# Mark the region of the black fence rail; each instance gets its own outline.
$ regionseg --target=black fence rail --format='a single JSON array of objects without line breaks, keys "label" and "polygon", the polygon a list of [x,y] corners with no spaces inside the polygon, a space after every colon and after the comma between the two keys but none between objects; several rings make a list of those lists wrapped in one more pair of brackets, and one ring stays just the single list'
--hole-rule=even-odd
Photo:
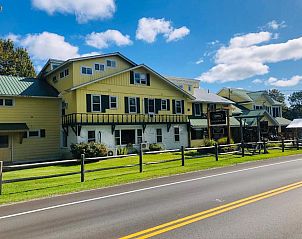
[{"label": "black fence rail", "polygon": [[62,116],[62,126],[77,125],[101,125],[124,124],[139,124],[137,123],[143,124],[166,123],[188,123],[189,121],[187,115],[169,115],[147,114],[108,114],[86,113],[74,113]]},{"label": "black fence rail", "polygon": [[[76,159],[57,161],[37,163],[3,166],[3,161],[0,161],[0,196],[2,193],[2,185],[4,184],[27,181],[59,177],[74,175],[79,174],[81,183],[85,181],[85,174],[94,172],[103,171],[126,168],[139,167],[139,172],[143,172],[143,167],[147,165],[151,165],[179,161],[181,166],[185,166],[186,158],[185,152],[190,151],[199,151],[199,156],[197,158],[212,156],[217,161],[219,160],[219,156],[231,154],[242,155],[240,156],[259,154],[262,152],[266,154],[268,149],[281,149],[283,153],[287,149],[291,149],[296,148],[298,151],[302,145],[298,140],[284,140],[280,141],[270,141],[254,142],[231,144],[207,146],[186,148],[182,146],[180,149],[167,150],[143,152],[141,149],[139,154],[133,154],[112,156],[89,158],[85,158],[84,154],[81,155],[81,159]],[[78,165],[79,169],[78,171],[63,173],[17,178],[3,180],[3,174],[6,172],[34,168],[38,168],[52,166],[56,165]],[[126,157],[138,157],[138,162],[133,164],[112,166],[113,167],[107,167],[85,170],[85,163],[93,161],[98,161],[111,160],[119,158],[124,158]],[[156,154],[160,155],[167,153],[180,153],[175,155],[175,158],[164,160],[152,161],[144,162],[144,155],[152,155]],[[276,148],[275,144],[281,145]],[[268,146],[273,143],[272,147]]]}]

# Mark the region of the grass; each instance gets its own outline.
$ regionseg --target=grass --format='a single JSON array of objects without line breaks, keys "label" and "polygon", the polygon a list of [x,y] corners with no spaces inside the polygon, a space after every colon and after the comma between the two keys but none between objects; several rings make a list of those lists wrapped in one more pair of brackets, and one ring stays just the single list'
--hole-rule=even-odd
[{"label": "grass", "polygon": [[[0,204],[10,203],[20,201],[69,193],[72,192],[111,186],[147,179],[194,171],[227,166],[249,161],[253,161],[292,155],[298,154],[302,152],[295,149],[287,150],[283,153],[279,150],[269,150],[269,154],[263,154],[251,156],[246,156],[243,158],[239,155],[220,155],[217,163],[214,156],[201,157],[197,152],[186,152],[186,162],[184,167],[181,167],[181,161],[168,162],[159,164],[144,165],[144,172],[140,174],[138,166],[129,168],[116,169],[96,172],[86,173],[84,183],[80,183],[80,175],[76,175],[45,179],[34,180],[23,182],[19,182],[4,184],[0,198]],[[19,170],[18,171],[6,172],[2,175],[4,180],[25,177],[39,176],[79,171],[80,165],[61,166],[52,166],[40,168]],[[112,159],[104,161],[89,163],[85,165],[85,170],[135,164],[138,164],[138,156],[119,159]],[[164,153],[166,154],[148,155],[144,155],[144,163],[151,162],[158,162],[163,160],[180,159],[180,153]]]}]

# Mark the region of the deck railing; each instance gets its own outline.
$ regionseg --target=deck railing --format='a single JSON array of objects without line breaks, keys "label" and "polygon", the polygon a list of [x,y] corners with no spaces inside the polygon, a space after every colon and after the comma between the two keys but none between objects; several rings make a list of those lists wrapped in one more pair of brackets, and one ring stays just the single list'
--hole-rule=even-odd
[{"label": "deck railing", "polygon": [[122,124],[144,124],[165,123],[188,123],[189,121],[187,115],[168,115],[134,114],[106,114],[84,113],[74,113],[62,116],[62,126],[75,125],[99,125]]}]

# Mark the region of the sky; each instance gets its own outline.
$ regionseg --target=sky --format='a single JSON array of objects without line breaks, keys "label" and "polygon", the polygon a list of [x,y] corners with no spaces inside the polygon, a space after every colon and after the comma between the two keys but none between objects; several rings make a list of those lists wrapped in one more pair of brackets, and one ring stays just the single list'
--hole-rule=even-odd
[{"label": "sky", "polygon": [[288,95],[297,90],[302,90],[302,0],[296,0],[146,0],[0,0],[2,7],[0,14],[0,37],[12,39],[16,45],[27,49],[34,63],[36,70],[40,70],[48,59],[52,58],[64,60],[75,57],[114,52],[118,51],[138,64],[144,63],[159,73],[166,76],[174,76],[198,79],[202,88],[215,92],[224,87],[232,87],[250,90],[260,90],[276,88]]}]

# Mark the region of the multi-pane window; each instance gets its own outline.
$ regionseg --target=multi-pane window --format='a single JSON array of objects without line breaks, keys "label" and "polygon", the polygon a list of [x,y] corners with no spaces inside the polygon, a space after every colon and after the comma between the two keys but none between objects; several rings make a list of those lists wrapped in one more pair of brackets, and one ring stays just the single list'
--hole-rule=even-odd
[{"label": "multi-pane window", "polygon": [[114,68],[116,67],[116,61],[114,60],[107,60],[106,63],[107,67]]},{"label": "multi-pane window", "polygon": [[263,109],[263,106],[261,105],[254,105],[254,109],[257,110]]},{"label": "multi-pane window", "polygon": [[117,145],[121,145],[121,134],[120,130],[115,130],[115,144]]},{"label": "multi-pane window", "polygon": [[56,76],[55,75],[52,79],[53,83],[57,83],[58,81]]},{"label": "multi-pane window", "polygon": [[96,63],[95,63],[94,67],[95,65],[95,70],[98,71],[104,71],[105,69],[105,65],[104,64]]},{"label": "multi-pane window", "polygon": [[202,129],[192,129],[191,132],[191,138],[192,140],[203,139],[204,130]]},{"label": "multi-pane window", "polygon": [[0,107],[3,106],[13,106],[13,99],[0,99]]},{"label": "multi-pane window", "polygon": [[155,113],[155,99],[148,99],[148,112],[151,113]]},{"label": "multi-pane window", "polygon": [[81,73],[85,75],[92,75],[92,69],[93,68],[89,67],[82,66],[81,69]]},{"label": "multi-pane window", "polygon": [[100,112],[101,110],[101,96],[93,95],[92,98],[92,111],[95,112]]},{"label": "multi-pane window", "polygon": [[0,148],[8,148],[9,146],[9,136],[7,135],[0,135]]},{"label": "multi-pane window", "polygon": [[272,107],[273,118],[274,117],[280,117],[281,115],[280,107]]},{"label": "multi-pane window", "polygon": [[60,74],[60,78],[63,78],[64,76],[64,71],[63,71],[61,72],[60,72],[59,76]]},{"label": "multi-pane window", "polygon": [[129,97],[129,113],[137,113],[137,104],[136,100],[138,100],[134,97]]},{"label": "multi-pane window", "polygon": [[69,75],[69,69],[68,68],[60,72],[60,75],[59,73],[60,78],[63,78]]},{"label": "multi-pane window", "polygon": [[28,131],[28,137],[40,137],[40,130],[30,130],[32,131]]},{"label": "multi-pane window", "polygon": [[167,100],[166,99],[162,99],[161,102],[161,110],[167,110]]},{"label": "multi-pane window", "polygon": [[179,142],[180,140],[180,134],[179,127],[174,127],[174,136],[175,142]]},{"label": "multi-pane window", "polygon": [[146,85],[147,83],[147,77],[145,73],[141,73],[135,72],[134,75],[134,80],[135,84],[141,84]]},{"label": "multi-pane window", "polygon": [[156,137],[157,143],[162,143],[162,129],[156,129]]},{"label": "multi-pane window", "polygon": [[117,109],[117,97],[115,96],[110,96],[110,109]]},{"label": "multi-pane window", "polygon": [[175,103],[175,108],[176,114],[181,114],[182,112],[182,102],[180,100],[176,100]]},{"label": "multi-pane window", "polygon": [[143,141],[143,136],[142,129],[137,129],[137,144],[141,144]]},{"label": "multi-pane window", "polygon": [[201,105],[199,103],[195,103],[194,106],[195,114],[196,116],[200,116],[201,114]]},{"label": "multi-pane window", "polygon": [[95,142],[96,140],[96,136],[95,131],[88,131],[88,142]]}]

